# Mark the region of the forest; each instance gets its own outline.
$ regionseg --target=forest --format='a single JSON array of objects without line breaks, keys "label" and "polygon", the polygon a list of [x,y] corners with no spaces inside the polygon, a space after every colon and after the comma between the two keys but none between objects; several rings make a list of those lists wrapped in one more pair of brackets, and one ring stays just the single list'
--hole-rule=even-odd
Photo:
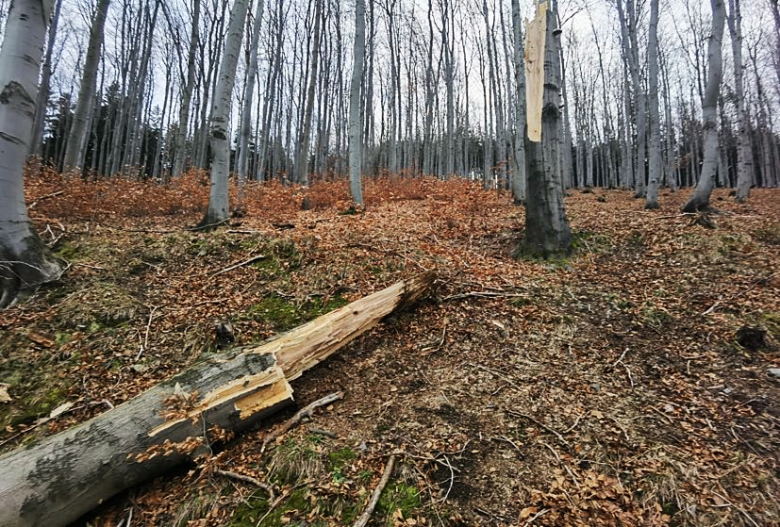
[{"label": "forest", "polygon": [[780,190],[780,3],[774,0],[31,0],[0,1],[0,526],[467,526],[780,526]]}]

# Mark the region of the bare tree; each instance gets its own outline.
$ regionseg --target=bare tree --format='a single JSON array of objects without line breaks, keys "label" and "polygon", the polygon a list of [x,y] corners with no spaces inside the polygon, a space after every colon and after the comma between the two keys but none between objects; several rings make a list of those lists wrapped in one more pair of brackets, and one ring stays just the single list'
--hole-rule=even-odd
[{"label": "bare tree", "polygon": [[649,107],[650,133],[649,158],[649,176],[645,209],[654,209],[659,208],[658,195],[662,177],[662,161],[659,98],[658,19],[659,0],[651,0],[650,5],[649,41],[648,52]]},{"label": "bare tree", "polygon": [[84,161],[87,143],[87,135],[91,124],[90,119],[94,104],[95,92],[98,67],[100,60],[106,17],[111,0],[99,0],[96,9],[94,18],[91,25],[89,43],[87,51],[79,93],[78,101],[67,145],[64,164],[65,170],[74,169],[81,169]]},{"label": "bare tree", "polygon": [[235,0],[231,14],[227,37],[219,71],[219,78],[214,97],[214,102],[211,113],[210,132],[211,146],[214,158],[212,164],[210,194],[208,208],[204,217],[197,227],[203,229],[211,229],[225,223],[229,216],[229,188],[228,181],[230,157],[229,132],[228,127],[233,89],[249,0]]},{"label": "bare tree", "polygon": [[54,5],[54,0],[16,0],[10,5],[0,56],[0,162],[0,309],[10,306],[18,300],[19,296],[41,284],[58,279],[62,272],[62,263],[52,255],[33,230],[25,202],[23,186],[23,169],[28,153],[38,88],[38,81],[47,27]]},{"label": "bare tree", "polygon": [[742,55],[742,48],[743,40],[741,27],[742,23],[740,0],[729,0],[728,24],[731,40],[735,77],[735,98],[734,102],[737,108],[739,122],[737,139],[738,143],[737,154],[737,187],[736,200],[742,202],[748,198],[753,179],[753,156],[750,146],[750,119],[746,103],[744,89],[744,69]]},{"label": "bare tree", "polygon": [[349,128],[349,155],[350,177],[350,189],[353,202],[356,206],[364,207],[362,187],[361,169],[362,149],[362,118],[361,111],[362,105],[361,90],[365,45],[365,0],[356,0],[355,25],[355,35],[353,57],[353,68],[350,91]]},{"label": "bare tree", "polygon": [[683,207],[683,212],[692,212],[708,210],[710,206],[709,201],[711,193],[714,187],[718,164],[719,144],[717,117],[717,106],[723,74],[722,55],[722,44],[726,14],[726,10],[724,0],[711,0],[712,12],[712,30],[708,45],[708,73],[707,82],[702,101],[702,108],[704,124],[704,154],[701,174],[693,194]]}]

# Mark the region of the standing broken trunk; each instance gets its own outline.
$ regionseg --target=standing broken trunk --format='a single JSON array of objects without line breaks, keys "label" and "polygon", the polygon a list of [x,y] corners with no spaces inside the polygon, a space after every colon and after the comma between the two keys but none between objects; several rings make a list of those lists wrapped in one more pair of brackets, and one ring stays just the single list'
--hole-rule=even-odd
[{"label": "standing broken trunk", "polygon": [[546,1],[537,6],[536,17],[527,30],[526,48],[527,76],[528,137],[526,141],[527,177],[527,193],[525,237],[516,251],[516,255],[529,254],[546,258],[571,252],[572,237],[564,209],[562,181],[558,163],[560,104],[559,91],[560,75],[557,30],[553,30],[555,17],[552,11],[548,11]]},{"label": "standing broken trunk", "polygon": [[40,284],[58,279],[63,271],[62,262],[53,256],[33,230],[25,202],[23,183],[23,169],[28,154],[38,89],[38,82],[46,32],[55,0],[16,0],[10,5],[0,57],[0,249],[0,310],[15,303],[20,295],[30,291]]}]

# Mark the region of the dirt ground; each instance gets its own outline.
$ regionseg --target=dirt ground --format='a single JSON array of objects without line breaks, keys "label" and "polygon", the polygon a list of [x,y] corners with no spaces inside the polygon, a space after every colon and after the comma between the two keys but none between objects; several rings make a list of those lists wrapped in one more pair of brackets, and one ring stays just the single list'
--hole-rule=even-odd
[{"label": "dirt ground", "polygon": [[[295,408],[224,444],[213,444],[211,453],[172,473],[115,497],[78,523],[95,526],[305,526],[352,525],[363,510],[393,453],[396,467],[369,525],[622,526],[780,526],[780,381],[768,372],[780,364],[780,190],[755,190],[747,204],[738,204],[721,189],[712,198],[720,213],[705,217],[678,214],[688,192],[662,193],[662,209],[648,212],[628,191],[571,190],[565,202],[577,250],[571,258],[549,261],[514,260],[511,255],[522,234],[524,215],[508,198],[467,183],[387,179],[367,184],[368,211],[347,215],[344,183],[322,183],[311,191],[312,210],[300,211],[301,190],[255,186],[248,191],[247,215],[211,234],[190,232],[207,191],[201,183],[164,192],[128,183],[117,191],[83,182],[54,197],[60,181],[32,181],[28,194],[38,231],[71,266],[60,283],[41,289],[30,301],[0,314],[0,380],[11,401],[0,404],[0,451],[6,452],[89,419],[216,351],[214,321],[230,319],[239,345],[263,340],[341,305],[430,269],[439,277],[432,297],[389,319],[292,384],[299,407],[341,389],[346,397],[316,412],[261,453],[262,437],[293,415]],[[260,253],[267,258],[220,275],[214,273]],[[273,498],[261,487],[230,475],[247,475],[274,488]]]}]

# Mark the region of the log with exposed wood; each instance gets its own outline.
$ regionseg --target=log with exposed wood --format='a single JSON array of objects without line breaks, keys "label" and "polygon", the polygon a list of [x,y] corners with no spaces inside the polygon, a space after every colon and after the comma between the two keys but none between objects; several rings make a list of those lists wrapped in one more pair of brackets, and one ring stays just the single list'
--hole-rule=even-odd
[{"label": "log with exposed wood", "polygon": [[383,318],[425,296],[434,280],[433,272],[401,282],[335,310],[261,345],[236,349],[193,366],[125,403],[72,429],[45,439],[35,446],[15,450],[0,457],[0,526],[63,526],[72,522],[105,500],[130,487],[160,474],[207,447],[210,440],[221,436],[223,431],[239,432],[259,423],[267,416],[292,402],[290,382],[377,324]]}]

